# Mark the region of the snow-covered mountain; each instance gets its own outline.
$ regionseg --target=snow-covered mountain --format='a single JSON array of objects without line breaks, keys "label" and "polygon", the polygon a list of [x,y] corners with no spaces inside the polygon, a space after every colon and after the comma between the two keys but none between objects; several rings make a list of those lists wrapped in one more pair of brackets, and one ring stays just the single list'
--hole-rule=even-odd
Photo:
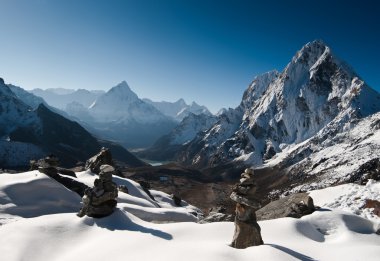
[{"label": "snow-covered mountain", "polygon": [[156,123],[162,121],[170,120],[154,107],[138,98],[138,96],[133,92],[125,81],[123,81],[104,94],[97,98],[95,102],[89,107],[89,112],[97,122],[121,122],[125,123],[132,122],[136,122],[144,124],[147,123]]},{"label": "snow-covered mountain", "polygon": [[[366,84],[349,66],[334,55],[331,50],[321,41],[315,41],[307,44],[295,55],[291,61],[281,73],[274,71],[256,77],[245,92],[241,103],[238,108],[222,114],[218,122],[202,135],[195,138],[181,154],[179,158],[182,162],[202,167],[219,165],[231,161],[235,161],[257,167],[264,166],[272,160],[276,163],[280,162],[275,155],[282,153],[286,159],[286,167],[297,167],[298,173],[306,171],[302,160],[306,159],[315,163],[317,152],[327,149],[332,149],[332,145],[336,143],[336,137],[341,137],[338,143],[349,144],[343,152],[351,151],[359,157],[362,152],[350,141],[348,133],[360,124],[364,124],[368,130],[376,131],[372,128],[380,118],[378,113],[367,119],[365,117],[380,111],[380,95]],[[380,151],[376,142],[371,139],[364,142],[372,144],[364,149],[369,153],[379,154]],[[343,164],[343,158],[344,153],[337,153],[335,160]],[[364,132],[357,131],[358,139],[365,140]],[[302,145],[299,149],[289,154],[290,147]],[[363,161],[371,159],[363,157]]]},{"label": "snow-covered mountain", "polygon": [[84,121],[88,129],[93,133],[99,137],[112,140],[121,144],[127,147],[146,147],[151,145],[156,140],[163,135],[168,133],[176,126],[177,122],[162,113],[151,105],[144,102],[133,92],[124,80],[104,94],[98,97],[94,103],[88,109],[88,114],[80,105],[75,108],[77,113],[75,116]]},{"label": "snow-covered mountain", "polygon": [[30,91],[34,94],[44,98],[49,105],[63,110],[60,114],[71,119],[79,122],[91,133],[100,138],[114,141],[121,144],[126,147],[146,147],[151,145],[160,137],[171,131],[177,124],[176,120],[163,114],[153,106],[143,101],[133,92],[124,80],[107,92],[99,91],[90,91],[82,89],[77,90],[61,89],[62,88],[45,90],[37,89]]},{"label": "snow-covered mountain", "polygon": [[[364,186],[349,184],[311,192],[314,201],[321,209],[299,219],[289,217],[259,222],[264,245],[238,250],[229,246],[234,232],[234,222],[220,222],[205,224],[197,224],[199,210],[183,201],[181,207],[176,206],[171,196],[160,191],[149,190],[155,200],[151,199],[140,185],[132,180],[113,176],[113,181],[128,188],[129,194],[119,191],[117,209],[109,216],[103,218],[77,217],[76,214],[82,205],[80,196],[44,174],[34,171],[17,174],[0,174],[0,250],[3,260],[11,261],[26,260],[74,260],[78,259],[95,261],[100,260],[123,260],[127,257],[132,260],[164,260],[169,261],[216,260],[220,261],[277,260],[361,260],[376,261],[380,254],[380,237],[376,233],[380,225],[380,218],[360,206],[367,199],[378,199],[380,195],[380,184],[372,182]],[[89,172],[78,172],[76,181],[92,186],[97,176]]]},{"label": "snow-covered mountain", "polygon": [[30,94],[18,87],[12,86],[8,86],[0,77],[0,168],[12,168],[28,166],[31,159],[38,159],[52,153],[58,156],[63,166],[72,166],[78,161],[84,161],[99,151],[102,146],[110,145],[112,151],[117,151],[118,156],[122,154],[126,164],[133,166],[142,166],[145,164],[138,160],[126,150],[120,147],[105,141],[101,143],[76,122],[71,121],[52,111],[46,106],[44,101],[32,94]]},{"label": "snow-covered mountain", "polygon": [[195,101],[190,104],[186,104],[186,102],[182,99],[177,100],[179,101],[173,102],[165,102],[167,101],[156,102],[146,98],[145,97],[144,101],[152,105],[164,114],[180,122],[181,121],[187,116],[190,114],[193,114],[198,115],[203,114],[211,116],[212,115],[210,111],[204,106],[198,105]]}]

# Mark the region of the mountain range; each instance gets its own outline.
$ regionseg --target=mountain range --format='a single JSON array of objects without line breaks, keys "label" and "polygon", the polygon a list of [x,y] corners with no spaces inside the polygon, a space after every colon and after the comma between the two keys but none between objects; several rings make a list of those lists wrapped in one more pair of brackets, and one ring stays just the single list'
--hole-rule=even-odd
[{"label": "mountain range", "polygon": [[3,168],[22,168],[28,166],[31,159],[38,159],[44,157],[49,154],[54,154],[60,158],[62,166],[72,166],[81,161],[83,162],[99,151],[102,146],[110,147],[111,151],[115,153],[114,157],[129,166],[137,167],[146,165],[120,146],[103,140],[102,141],[95,138],[76,122],[71,121],[49,109],[45,102],[32,94],[27,94],[27,92],[18,87],[5,84],[4,80],[0,78],[0,166]]},{"label": "mountain range", "polygon": [[[305,45],[297,52],[282,72],[272,71],[257,76],[244,92],[241,103],[236,108],[224,109],[214,116],[205,107],[194,104],[188,105],[181,99],[174,103],[153,101],[140,99],[130,88],[126,82],[122,82],[105,93],[96,92],[97,97],[89,106],[79,100],[69,102],[64,112],[50,107],[42,99],[30,94],[18,87],[2,83],[1,127],[2,160],[11,166],[11,154],[41,155],[47,151],[70,152],[74,146],[72,141],[62,140],[62,130],[55,130],[57,125],[67,125],[66,132],[73,128],[78,136],[84,135],[82,140],[91,143],[89,150],[93,151],[101,145],[86,130],[97,137],[119,143],[126,147],[151,147],[137,154],[141,157],[158,160],[172,160],[184,165],[203,170],[208,174],[222,171],[225,178],[230,168],[234,175],[243,168],[247,166],[271,173],[286,183],[296,191],[306,190],[304,186],[321,187],[359,179],[364,175],[380,172],[380,160],[378,156],[380,149],[379,129],[380,115],[380,94],[368,86],[349,65],[336,56],[327,45],[318,39]],[[65,115],[76,120],[87,129],[79,129],[80,125],[62,124]],[[53,90],[63,95],[73,94],[65,90]],[[85,156],[77,151],[71,155],[81,159]],[[57,120],[56,112],[64,116]]]},{"label": "mountain range", "polygon": [[[327,45],[318,39],[307,44],[296,54],[282,72],[272,71],[256,77],[244,93],[240,104],[237,108],[222,111],[211,126],[196,135],[192,140],[178,146],[165,155],[160,155],[161,159],[173,159],[185,164],[201,169],[235,165],[275,169],[282,172],[289,181],[301,177],[302,181],[297,181],[299,185],[307,182],[321,187],[349,180],[355,175],[360,176],[368,164],[380,172],[380,161],[378,157],[380,150],[378,135],[380,116],[380,94],[371,88],[356,74],[352,68],[336,56]],[[170,135],[160,139],[168,142],[155,143],[154,151],[166,151],[169,143],[181,135],[173,130]],[[350,158],[355,160],[350,164]],[[186,129],[180,131],[186,133]],[[338,177],[337,172],[341,173]]]},{"label": "mountain range", "polygon": [[49,89],[45,90],[37,89],[31,91],[32,93],[41,97],[51,106],[60,110],[62,115],[76,121],[80,122],[86,129],[99,138],[111,140],[129,148],[149,147],[160,137],[167,134],[185,117],[190,114],[201,114],[212,115],[206,107],[198,105],[194,102],[188,106],[182,98],[175,103],[167,102],[154,102],[148,99],[141,99],[132,91],[127,83],[123,81],[106,92],[98,91],[89,91],[81,89],[77,90],[61,89]]}]

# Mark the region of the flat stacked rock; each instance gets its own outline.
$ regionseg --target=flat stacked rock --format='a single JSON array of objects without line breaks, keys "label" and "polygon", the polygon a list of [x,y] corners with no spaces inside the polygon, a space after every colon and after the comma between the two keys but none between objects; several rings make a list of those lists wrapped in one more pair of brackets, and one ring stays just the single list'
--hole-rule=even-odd
[{"label": "flat stacked rock", "polygon": [[88,188],[85,192],[85,194],[82,198],[83,206],[77,215],[82,218],[85,215],[98,218],[107,216],[111,214],[115,209],[117,204],[118,190],[117,185],[112,181],[112,177],[115,173],[114,167],[105,164],[100,166],[99,179],[95,179],[93,188]]},{"label": "flat stacked rock", "polygon": [[231,245],[232,247],[240,249],[246,248],[252,246],[262,245],[263,241],[261,235],[261,229],[257,222],[255,211],[261,207],[260,203],[255,196],[256,190],[257,190],[256,183],[254,179],[254,173],[253,169],[246,169],[244,173],[241,176],[240,182],[234,187],[230,198],[237,203],[235,213],[236,211],[235,222],[235,231]]},{"label": "flat stacked rock", "polygon": [[37,168],[39,171],[40,172],[45,174],[51,177],[55,177],[58,176],[58,170],[57,168],[59,163],[59,159],[55,156],[54,155],[50,155],[46,157],[37,161],[38,162],[31,162],[31,168]]}]

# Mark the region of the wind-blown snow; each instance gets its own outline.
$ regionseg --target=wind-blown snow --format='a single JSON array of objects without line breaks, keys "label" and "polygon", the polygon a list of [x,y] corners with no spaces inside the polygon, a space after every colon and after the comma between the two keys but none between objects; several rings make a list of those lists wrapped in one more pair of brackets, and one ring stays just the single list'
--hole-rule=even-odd
[{"label": "wind-blown snow", "polygon": [[[172,217],[174,221],[183,221],[183,217],[190,214],[188,210],[194,208],[186,204],[183,208],[175,207],[169,195],[158,191],[150,191],[161,207],[150,205],[151,201],[138,184],[130,180],[114,177],[114,181],[127,186],[131,193],[129,203],[124,203],[119,196],[117,210],[110,216],[99,219],[85,217],[80,219],[74,214],[80,206],[80,197],[47,176],[36,171],[19,174],[0,174],[0,245],[1,259],[9,261],[24,260],[135,260],[180,260],[184,261],[203,260],[216,260],[220,261],[235,260],[352,260],[377,260],[380,253],[380,236],[374,233],[379,226],[379,220],[369,220],[351,213],[351,209],[342,210],[336,209],[330,204],[338,197],[341,201],[340,206],[349,201],[349,192],[354,188],[356,197],[380,193],[380,184],[372,182],[366,186],[338,187],[312,192],[315,203],[323,206],[322,210],[300,219],[284,218],[259,222],[265,245],[239,250],[228,246],[232,238],[234,227],[232,222],[201,224],[191,222],[167,223]],[[77,174],[79,180],[90,186],[96,176],[89,172],[81,172]],[[141,220],[146,220],[165,223],[158,224]]]}]

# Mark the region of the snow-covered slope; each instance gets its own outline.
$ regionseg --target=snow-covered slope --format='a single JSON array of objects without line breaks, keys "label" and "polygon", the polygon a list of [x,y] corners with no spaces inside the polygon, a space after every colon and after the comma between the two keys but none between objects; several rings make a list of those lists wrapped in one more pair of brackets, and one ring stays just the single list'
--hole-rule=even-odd
[{"label": "snow-covered slope", "polygon": [[[98,219],[86,217],[80,219],[74,214],[80,206],[80,198],[43,174],[34,171],[21,174],[0,174],[0,249],[3,259],[8,261],[31,260],[73,260],[77,259],[94,261],[107,259],[118,260],[128,259],[133,260],[217,260],[224,261],[235,260],[239,261],[256,259],[261,260],[377,260],[380,253],[380,237],[374,232],[380,227],[379,218],[368,220],[349,211],[326,207],[300,219],[284,218],[260,222],[264,245],[240,250],[228,247],[235,228],[232,222],[200,224],[192,222],[166,223],[174,220],[181,221],[197,221],[191,213],[197,209],[191,206],[173,207],[168,195],[158,192],[153,193],[158,201],[153,204],[142,189],[133,181],[126,179],[118,179],[114,182],[127,185],[132,194],[123,194],[118,200],[117,210],[110,216]],[[329,191],[322,190],[312,192],[315,202],[328,204]],[[84,181],[90,184],[94,178],[90,172],[78,173],[78,180]],[[333,197],[347,195],[349,189],[337,187]],[[379,183],[370,185],[371,189],[379,195]],[[161,224],[144,221],[145,220],[157,221]],[[358,187],[357,196],[362,196]],[[160,204],[162,208],[153,205]]]},{"label": "snow-covered slope", "polygon": [[197,103],[193,102],[192,103],[188,105],[183,99],[179,99],[178,101],[174,102],[168,102],[164,101],[160,102],[156,102],[146,98],[142,100],[154,106],[154,107],[167,116],[171,117],[179,122],[189,115],[192,114],[198,115],[203,114],[210,116],[212,115],[208,109],[204,106],[198,105]]},{"label": "snow-covered slope", "polygon": [[[312,189],[325,187],[345,182],[349,182],[360,181],[364,176],[379,173],[380,169],[380,111],[357,122],[346,123],[341,132],[337,132],[336,124],[341,124],[334,121],[311,138],[302,143],[293,146],[276,155],[273,159],[266,162],[264,166],[281,166],[283,172],[288,174],[289,178],[294,180],[294,186],[293,191],[306,191]],[[302,172],[302,177],[298,174]],[[301,177],[302,182],[298,182]]]},{"label": "snow-covered slope", "polygon": [[[327,133],[337,134],[356,125],[359,120],[380,110],[380,95],[368,86],[355,74],[351,68],[335,56],[327,46],[322,41],[315,41],[307,44],[296,54],[281,74],[274,71],[257,77],[246,91],[239,107],[231,112],[236,121],[222,125],[217,123],[204,135],[193,140],[182,154],[181,161],[200,166],[213,166],[233,160],[237,160],[256,167],[271,159],[277,154],[296,144],[299,144],[313,137],[318,133],[322,136]],[[309,155],[292,155],[304,158]],[[328,142],[322,146],[327,147]]]}]

